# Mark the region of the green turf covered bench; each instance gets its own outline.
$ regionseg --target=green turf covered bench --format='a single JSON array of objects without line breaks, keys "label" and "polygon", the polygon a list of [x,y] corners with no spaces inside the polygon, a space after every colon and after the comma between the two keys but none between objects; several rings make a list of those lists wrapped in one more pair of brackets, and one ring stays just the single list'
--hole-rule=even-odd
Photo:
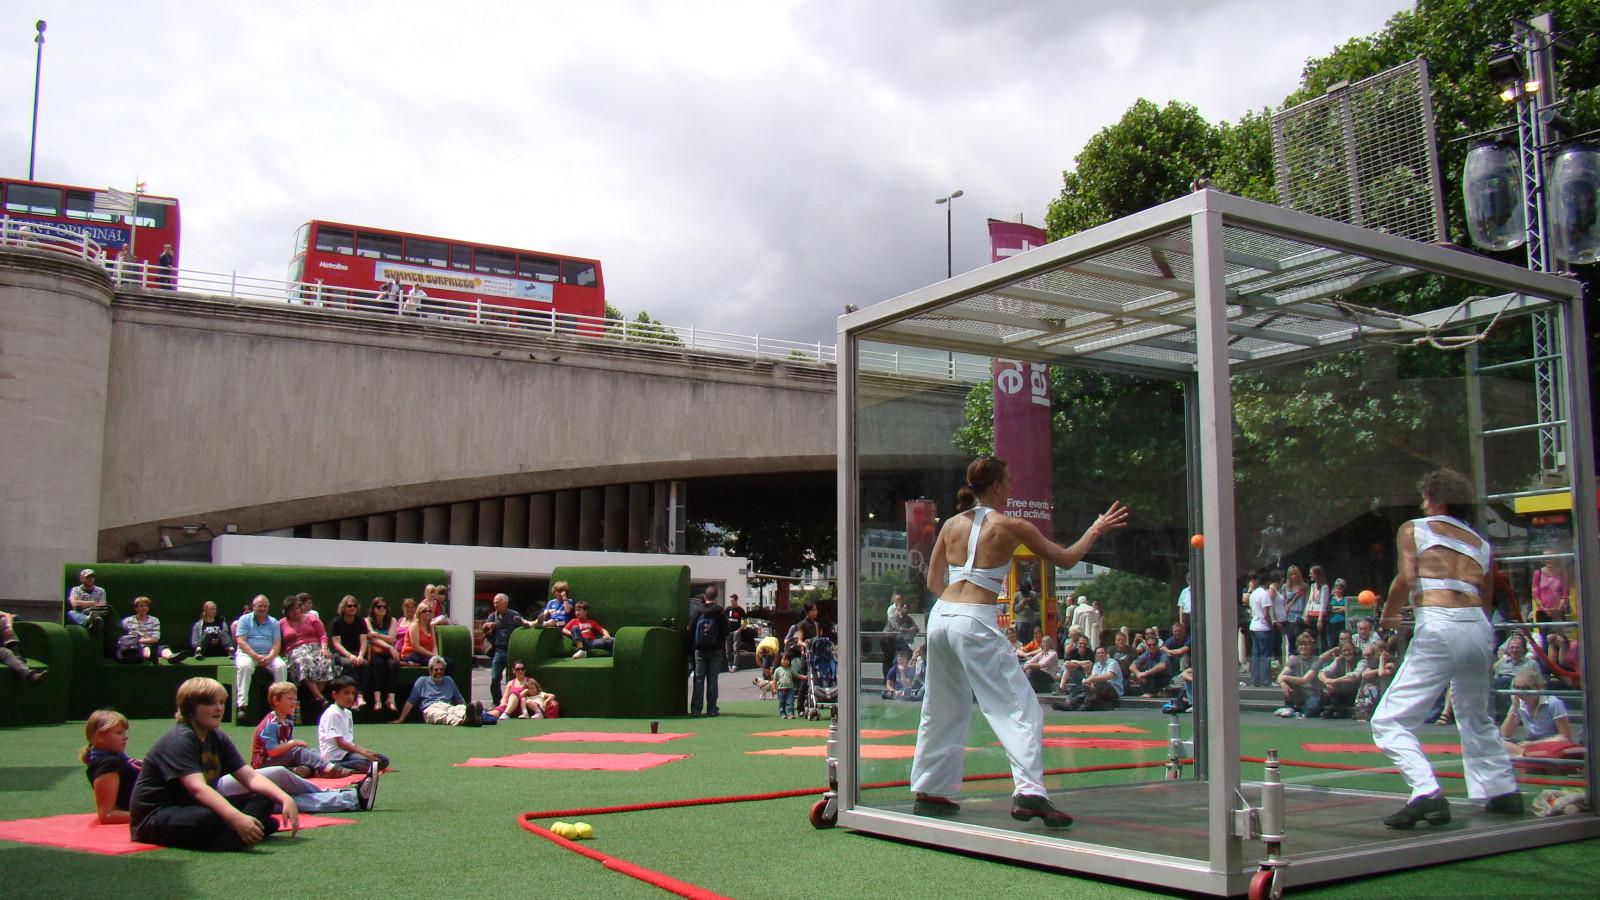
[{"label": "green turf covered bench", "polygon": [[689,569],[685,566],[610,566],[602,567],[557,567],[550,575],[551,582],[567,581],[570,597],[590,603],[590,614],[616,639],[611,655],[571,660],[575,647],[556,629],[520,629],[511,637],[509,658],[522,662],[545,690],[556,694],[563,716],[602,717],[643,717],[682,715],[686,710],[686,663],[682,616],[689,606]]},{"label": "green turf covered bench", "polygon": [[[123,618],[131,613],[134,598],[147,595],[152,601],[151,613],[161,621],[162,643],[176,650],[187,646],[190,629],[206,600],[218,603],[219,617],[232,623],[256,594],[264,594],[271,600],[273,617],[278,617],[283,596],[303,592],[312,594],[313,605],[326,624],[333,620],[338,602],[346,594],[356,595],[364,611],[373,596],[384,596],[397,611],[402,597],[419,597],[424,585],[448,581],[444,570],[244,566],[95,564],[96,582],[105,589],[112,610],[99,634],[73,623],[63,626],[72,663],[64,711],[78,719],[97,708],[112,707],[133,718],[171,716],[177,687],[190,677],[213,677],[228,688],[231,716],[235,673],[232,657],[212,657],[157,664],[124,664],[110,658],[109,650]],[[458,684],[470,700],[471,636],[467,626],[441,626],[438,630],[439,650],[450,662]],[[261,705],[270,674],[258,671],[244,721],[255,722],[264,711]],[[402,702],[413,681],[426,674],[424,667],[401,667],[397,691]],[[81,562],[63,566],[64,594],[76,581]]]},{"label": "green turf covered bench", "polygon": [[72,681],[72,647],[67,630],[61,624],[17,621],[14,626],[22,657],[31,669],[48,671],[48,675],[43,681],[30,686],[7,670],[0,670],[0,726],[54,724],[66,721]]}]

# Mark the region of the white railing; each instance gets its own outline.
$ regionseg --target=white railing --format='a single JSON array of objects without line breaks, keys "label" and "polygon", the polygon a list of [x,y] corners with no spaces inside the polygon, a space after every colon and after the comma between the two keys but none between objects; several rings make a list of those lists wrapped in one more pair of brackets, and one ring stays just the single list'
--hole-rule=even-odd
[{"label": "white railing", "polygon": [[[633,346],[667,348],[751,358],[831,365],[837,363],[836,345],[725,332],[689,326],[680,326],[516,308],[481,299],[457,300],[413,291],[400,293],[329,286],[320,282],[294,282],[233,273],[218,273],[188,269],[168,270],[134,260],[108,259],[104,249],[88,237],[57,226],[0,217],[0,244],[61,252],[102,264],[118,285],[153,290],[169,290],[214,297],[276,305],[287,304],[462,325],[483,326],[558,336],[583,337],[623,342]],[[912,354],[864,349],[860,354],[863,369],[880,374],[963,383],[988,380],[988,365],[945,355]]]},{"label": "white railing", "polygon": [[0,216],[0,245],[57,252],[92,261],[104,261],[106,254],[104,248],[84,234],[56,225],[12,218],[8,216]]}]

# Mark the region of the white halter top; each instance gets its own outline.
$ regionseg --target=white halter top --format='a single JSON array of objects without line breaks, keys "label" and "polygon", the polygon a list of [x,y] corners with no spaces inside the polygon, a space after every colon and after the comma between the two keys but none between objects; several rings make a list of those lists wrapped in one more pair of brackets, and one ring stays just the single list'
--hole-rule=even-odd
[{"label": "white halter top", "polygon": [[969,534],[967,556],[964,564],[960,566],[951,565],[948,569],[947,582],[951,584],[964,581],[970,582],[998,594],[1003,593],[1005,588],[1005,579],[1010,567],[1009,563],[987,568],[979,568],[974,566],[977,545],[983,520],[991,510],[986,507],[978,506],[973,509],[972,527]]},{"label": "white halter top", "polygon": [[[1425,550],[1435,547],[1442,547],[1468,557],[1478,565],[1481,571],[1487,575],[1491,562],[1491,553],[1488,543],[1469,526],[1452,516],[1430,516],[1412,521],[1416,553],[1420,556]],[[1413,593],[1428,590],[1449,590],[1479,596],[1477,584],[1448,578],[1418,577],[1415,582]],[[1474,543],[1469,543],[1448,535],[1433,531],[1431,522],[1444,522],[1466,531],[1478,540]]]}]

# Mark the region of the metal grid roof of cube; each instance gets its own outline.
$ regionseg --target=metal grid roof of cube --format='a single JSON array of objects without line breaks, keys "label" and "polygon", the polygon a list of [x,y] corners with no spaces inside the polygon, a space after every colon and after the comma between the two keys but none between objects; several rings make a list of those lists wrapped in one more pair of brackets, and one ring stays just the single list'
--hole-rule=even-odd
[{"label": "metal grid roof of cube", "polygon": [[[1294,354],[1332,352],[1372,339],[1399,340],[1445,324],[1464,325],[1503,310],[1580,296],[1576,282],[1490,260],[1458,249],[1426,244],[1204,189],[1187,196],[840,318],[840,332],[964,352],[1137,370],[1195,370],[1196,253],[1216,253],[1226,295],[1224,306],[1230,365],[1250,368]],[[1464,279],[1485,287],[1485,295],[1463,307],[1402,316],[1360,306],[1347,299],[1354,291],[1424,273]]]}]

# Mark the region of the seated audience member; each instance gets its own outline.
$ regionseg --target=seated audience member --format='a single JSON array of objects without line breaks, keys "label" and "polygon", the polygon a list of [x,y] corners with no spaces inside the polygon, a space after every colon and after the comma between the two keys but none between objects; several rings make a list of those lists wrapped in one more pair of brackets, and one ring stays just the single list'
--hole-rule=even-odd
[{"label": "seated audience member", "polygon": [[[918,685],[914,665],[909,651],[902,649],[896,652],[895,662],[890,669],[883,693],[883,698],[904,701],[911,700]],[[789,681],[792,687],[792,677]]]},{"label": "seated audience member", "polygon": [[425,597],[417,606],[405,639],[405,653],[401,661],[408,665],[428,665],[430,660],[437,654],[436,645],[436,634],[432,623],[433,613],[432,600]]},{"label": "seated audience member", "polygon": [[341,777],[348,773],[334,767],[305,741],[294,738],[293,715],[297,700],[297,687],[291,682],[276,682],[270,686],[267,693],[269,710],[255,729],[251,743],[251,766],[261,772],[270,766],[282,766],[302,777]]},{"label": "seated audience member", "polygon": [[1369,616],[1356,620],[1355,634],[1351,635],[1357,651],[1357,658],[1364,654],[1366,646],[1374,642],[1382,644],[1383,638],[1375,631],[1373,619]]},{"label": "seated audience member", "polygon": [[0,611],[0,663],[6,666],[17,678],[30,685],[36,684],[47,676],[47,671],[31,671],[22,657],[20,643],[16,637],[14,629],[14,615],[8,612]]},{"label": "seated audience member", "polygon": [[1149,636],[1147,631],[1144,653],[1135,659],[1129,670],[1129,683],[1141,692],[1144,697],[1155,697],[1170,684],[1172,677],[1171,660],[1157,637]]},{"label": "seated audience member", "polygon": [[1161,709],[1162,714],[1173,715],[1187,712],[1193,708],[1192,693],[1193,693],[1194,671],[1193,667],[1189,666],[1182,669],[1175,680],[1178,686],[1178,691],[1173,700],[1163,705]]},{"label": "seated audience member", "polygon": [[533,623],[538,627],[564,628],[574,613],[574,603],[568,595],[568,582],[558,581],[551,585],[552,596],[547,602]]},{"label": "seated audience member", "polygon": [[1191,638],[1188,632],[1188,627],[1184,622],[1180,621],[1173,624],[1172,635],[1163,645],[1172,663],[1174,675],[1189,667],[1190,663],[1191,643]]},{"label": "seated audience member", "polygon": [[482,724],[482,704],[477,702],[467,703],[451,677],[445,674],[446,662],[442,657],[435,656],[428,661],[428,677],[418,679],[414,682],[409,696],[395,720],[396,724],[404,722],[414,707],[420,711],[425,723],[458,726],[477,726]]},{"label": "seated audience member", "polygon": [[[1025,658],[1023,662],[1023,671],[1036,693],[1049,693],[1055,690],[1058,682],[1062,680],[1062,664],[1055,647],[1054,639],[1048,635],[1042,635],[1039,639],[1039,648]],[[909,663],[909,653],[906,659]]]},{"label": "seated audience member", "polygon": [[1319,715],[1324,718],[1348,718],[1352,716],[1355,698],[1360,682],[1359,668],[1360,658],[1354,642],[1342,642],[1338,649],[1338,655],[1316,673],[1323,690],[1323,702]]},{"label": "seated audience member", "polygon": [[384,708],[391,712],[397,712],[396,696],[398,679],[399,654],[396,647],[396,619],[390,615],[387,603],[382,597],[373,597],[366,620],[368,628],[367,641],[369,680],[368,687],[371,692],[373,710]]},{"label": "seated audience member", "polygon": [[121,623],[123,634],[117,645],[117,659],[123,662],[148,662],[153,664],[160,660],[175,661],[188,655],[186,651],[176,653],[161,643],[159,619],[149,614],[151,603],[150,598],[141,596],[135,599],[133,604],[134,614],[124,618]]},{"label": "seated audience member", "polygon": [[1322,683],[1317,677],[1319,665],[1315,650],[1316,638],[1307,631],[1296,638],[1297,654],[1286,660],[1277,679],[1283,698],[1282,704],[1274,714],[1281,717],[1313,717],[1318,714],[1323,698]]},{"label": "seated audience member", "polygon": [[[1516,676],[1525,670],[1540,671],[1538,662],[1527,651],[1527,637],[1522,633],[1513,633],[1506,640],[1494,664],[1493,671],[1493,687],[1496,692],[1510,690]],[[1507,695],[1496,693],[1494,697],[1495,701],[1495,715],[1502,718],[1510,711],[1511,703]]]},{"label": "seated audience member", "polygon": [[574,605],[572,618],[564,626],[563,631],[573,642],[577,648],[572,657],[574,659],[584,658],[590,650],[608,651],[612,649],[614,639],[609,632],[595,620],[589,617],[589,607],[587,601],[577,601]]},{"label": "seated audience member", "polygon": [[1387,647],[1370,644],[1358,668],[1359,684],[1355,701],[1355,718],[1362,720],[1368,720],[1372,711],[1393,679],[1397,666]]},{"label": "seated audience member", "polygon": [[1088,638],[1080,633],[1072,637],[1072,643],[1063,657],[1063,664],[1058,687],[1064,691],[1071,686],[1080,684],[1092,669],[1095,657]]},{"label": "seated audience member", "polygon": [[269,615],[269,602],[265,595],[258,595],[252,600],[251,611],[242,616],[234,625],[235,641],[235,704],[240,715],[246,710],[252,678],[257,668],[268,668],[274,683],[287,680],[288,664],[280,654],[282,636],[278,620]]},{"label": "seated audience member", "polygon": [[1124,682],[1121,668],[1111,656],[1106,647],[1102,646],[1095,653],[1095,660],[1088,675],[1083,678],[1083,685],[1087,692],[1087,698],[1084,708],[1090,710],[1104,710],[1115,709],[1124,693]]},{"label": "seated audience member", "polygon": [[1561,630],[1551,630],[1545,638],[1545,646],[1540,649],[1536,643],[1530,646],[1541,665],[1547,671],[1549,683],[1559,689],[1575,690],[1580,686],[1581,680],[1575,647]]},{"label": "seated audience member", "polygon": [[430,586],[433,615],[430,624],[436,627],[443,625],[453,624],[449,616],[448,595],[448,587],[443,584]]},{"label": "seated audience member", "polygon": [[99,709],[90,714],[85,724],[86,745],[80,753],[80,761],[84,763],[95,801],[97,822],[101,824],[128,823],[130,800],[139,771],[139,763],[125,754],[128,738],[129,722],[121,713],[108,709]]},{"label": "seated audience member", "polygon": [[544,691],[536,680],[527,674],[525,665],[521,662],[513,662],[501,704],[489,711],[499,719],[520,718],[544,718],[547,704],[554,699],[554,695]]},{"label": "seated audience member", "polygon": [[[1573,733],[1567,708],[1559,697],[1545,696],[1541,692],[1546,689],[1545,679],[1536,670],[1524,669],[1517,674],[1512,684],[1514,702],[1502,723],[1500,730],[1507,754],[1513,757],[1523,757],[1528,750],[1544,742],[1573,742]],[[1519,742],[1515,740],[1519,726],[1523,731],[1523,740]]]},{"label": "seated audience member", "polygon": [[354,596],[345,595],[337,607],[335,619],[327,626],[329,651],[339,675],[349,676],[358,687],[357,709],[366,702],[359,694],[365,692],[371,677],[368,642],[370,628],[365,619],[361,617],[358,602]]},{"label": "seated audience member", "polygon": [[310,604],[298,595],[284,597],[282,608],[283,616],[279,623],[282,639],[283,654],[288,661],[289,680],[298,683],[311,693],[316,708],[311,715],[319,714],[326,705],[325,688],[335,675],[334,664],[328,650],[326,629],[320,619],[306,614]]},{"label": "seated audience member", "polygon": [[397,659],[401,660],[403,664],[411,664],[404,661],[408,650],[407,644],[410,629],[415,620],[417,603],[414,598],[407,597],[401,601],[400,614],[396,621],[395,634],[395,646]]},{"label": "seated audience member", "polygon": [[366,772],[373,776],[389,765],[389,759],[382,754],[357,744],[354,739],[352,711],[359,697],[356,681],[348,676],[341,676],[330,684],[332,704],[321,714],[317,730],[319,753],[330,765],[347,771]]},{"label": "seated audience member", "polygon": [[[291,835],[298,831],[298,808],[295,801],[277,785],[246,764],[221,728],[226,689],[211,678],[190,678],[177,691],[177,724],[156,741],[144,758],[130,801],[130,835],[137,841],[165,846],[217,850],[234,850],[252,846],[279,829],[273,814],[279,811]],[[226,798],[214,787],[229,774],[245,793]]]},{"label": "seated audience member", "polygon": [[1115,633],[1110,651],[1111,659],[1119,665],[1125,680],[1136,657],[1130,644],[1130,639],[1126,627]]},{"label": "seated audience member", "polygon": [[110,610],[104,589],[96,586],[94,569],[86,568],[79,571],[80,584],[73,587],[69,593],[66,613],[69,622],[87,627],[98,627]]},{"label": "seated audience member", "polygon": [[194,657],[201,658],[208,656],[226,656],[234,654],[234,644],[231,625],[219,617],[217,605],[211,601],[205,601],[202,607],[202,616],[191,627],[189,649]]}]

